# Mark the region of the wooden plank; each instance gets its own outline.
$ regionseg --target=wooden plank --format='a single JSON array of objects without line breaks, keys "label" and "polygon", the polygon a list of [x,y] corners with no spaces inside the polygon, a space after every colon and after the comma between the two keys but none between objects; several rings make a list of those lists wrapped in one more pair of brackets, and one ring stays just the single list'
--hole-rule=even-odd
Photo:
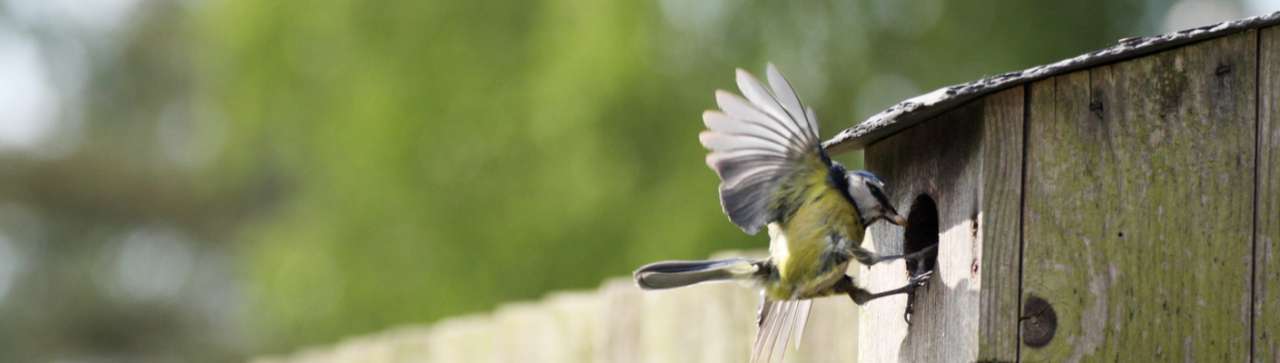
[{"label": "wooden plank", "polygon": [[491,317],[478,315],[474,316],[456,317],[435,324],[427,341],[427,355],[425,361],[430,362],[488,362],[497,361],[497,351],[492,338],[495,333],[496,325]]},{"label": "wooden plank", "polygon": [[558,343],[562,345],[556,349],[555,354],[549,361],[558,362],[585,362],[593,359],[595,352],[598,348],[594,339],[599,334],[594,330],[601,325],[599,319],[605,318],[600,313],[601,305],[599,293],[593,292],[567,292],[553,293],[542,302],[542,309],[549,311],[549,315],[553,317],[552,334],[557,335]]},{"label": "wooden plank", "polygon": [[[865,153],[867,168],[885,178],[890,199],[903,214],[910,214],[919,195],[927,194],[937,206],[936,226],[939,237],[939,256],[936,273],[929,286],[916,292],[915,313],[909,326],[903,319],[907,296],[881,298],[865,305],[859,317],[859,360],[863,362],[922,361],[972,361],[977,359],[980,303],[979,290],[982,281],[972,268],[981,258],[981,242],[976,231],[981,195],[980,167],[982,162],[980,143],[984,103],[975,102],[954,110],[926,123],[916,126],[870,146]],[[897,261],[861,269],[857,283],[872,291],[881,291],[904,286],[907,278],[905,262]],[[878,222],[870,228],[865,247],[884,254],[901,253],[905,232],[903,228]],[[913,228],[923,228],[923,223],[916,223]]]},{"label": "wooden plank", "polygon": [[490,338],[494,347],[494,355],[497,361],[516,361],[536,363],[560,362],[563,355],[563,349],[568,347],[567,341],[555,330],[557,321],[551,313],[541,304],[527,302],[502,305],[493,315],[495,329]]},{"label": "wooden plank", "polygon": [[407,326],[405,327],[397,328],[392,332],[389,335],[391,341],[388,343],[393,351],[394,356],[391,362],[396,363],[400,363],[423,362],[429,355],[428,347],[431,332],[430,328],[422,326]]},{"label": "wooden plank", "polygon": [[1013,361],[1017,360],[1020,274],[1023,151],[1024,145],[1024,105],[1026,98],[1024,87],[1017,87],[986,97],[982,139],[981,206],[979,232],[982,241],[981,263],[974,266],[981,278],[979,324],[979,361]]},{"label": "wooden plank", "polygon": [[1028,129],[1024,221],[1023,299],[1034,296],[1046,299],[1057,315],[1056,335],[1043,347],[1022,346],[1021,358],[1028,361],[1073,362],[1083,360],[1130,361],[1242,361],[1248,357],[1254,172],[1256,33],[1250,32],[1208,41],[1138,59],[1064,75],[1033,84]]},{"label": "wooden plank", "polygon": [[[760,303],[760,290],[734,283],[698,285],[697,294],[684,303],[692,310],[683,318],[682,327],[689,329],[688,325],[697,325],[715,339],[703,339],[703,346],[696,349],[702,353],[698,356],[686,356],[677,361],[698,362],[743,362],[748,360],[751,347],[756,334],[755,317]],[[857,308],[846,296],[837,296],[814,300],[808,323],[798,347],[788,349],[783,362],[857,362]],[[737,257],[760,258],[767,256],[763,251],[728,251],[714,254],[711,259]],[[682,347],[678,351],[690,351]]]},{"label": "wooden plank", "polygon": [[815,300],[812,306],[811,315],[798,350],[788,352],[785,362],[813,362],[846,363],[857,362],[858,308],[847,296],[833,296]]},{"label": "wooden plank", "polygon": [[342,342],[331,351],[326,354],[326,361],[331,362],[383,363],[391,363],[394,357],[394,352],[383,334],[376,334],[374,335],[357,337],[348,339]]},{"label": "wooden plank", "polygon": [[1280,28],[1273,27],[1262,30],[1260,34],[1259,141],[1257,169],[1256,230],[1254,290],[1254,362],[1280,362],[1280,179],[1280,102],[1276,102],[1280,94]]},{"label": "wooden plank", "polygon": [[[641,300],[643,304],[643,325],[632,344],[636,344],[643,357],[641,362],[716,362],[747,361],[755,334],[755,318],[760,300],[759,290],[736,283],[715,283],[698,285],[677,289],[642,292]],[[745,253],[727,252],[716,255],[712,258],[743,257],[760,257],[760,252]]]},{"label": "wooden plank", "polygon": [[[715,349],[704,344],[706,338],[729,339],[716,325],[701,324],[698,312],[704,307],[712,303],[715,299],[709,299],[709,293],[717,287],[714,283],[667,290],[647,291],[642,292],[643,310],[643,328],[639,333],[639,339],[635,341],[643,355],[642,362],[652,363],[671,362],[695,362]],[[744,331],[753,331],[751,323],[753,315],[749,312],[742,312],[741,316],[736,317]],[[749,351],[743,348],[742,355]],[[741,288],[744,293],[749,289]]]},{"label": "wooden plank", "polygon": [[630,363],[642,362],[643,357],[639,342],[641,332],[644,327],[643,293],[630,278],[616,278],[605,282],[598,293],[601,299],[599,325],[594,331],[599,335],[595,340],[594,346],[598,348],[593,352],[597,355],[592,361]]},{"label": "wooden plank", "polygon": [[[738,283],[705,284],[687,288],[649,292],[640,291],[628,277],[608,280],[597,291],[553,293],[541,301],[503,304],[493,313],[448,319],[429,327],[407,326],[380,333],[350,338],[331,346],[314,347],[284,356],[253,358],[253,362],[371,362],[577,362],[598,361],[621,362],[738,362],[747,360],[755,334],[755,317],[760,299],[759,289]],[[844,363],[856,361],[857,338],[856,308],[847,298],[833,297],[816,300],[803,340],[798,349],[789,349],[784,362],[819,362]],[[757,258],[765,256],[764,251],[728,251],[715,254],[712,258],[744,257]]]},{"label": "wooden plank", "polygon": [[[689,323],[707,326],[709,332],[717,337],[708,341],[698,362],[744,362],[748,360],[756,330],[755,320],[760,301],[760,291],[738,283],[720,283],[701,286],[703,297],[692,302],[696,308],[694,315],[698,318]],[[735,257],[762,258],[768,254],[762,250],[752,251],[727,251],[714,254],[709,258],[718,259]],[[812,315],[822,319],[822,315]]]}]

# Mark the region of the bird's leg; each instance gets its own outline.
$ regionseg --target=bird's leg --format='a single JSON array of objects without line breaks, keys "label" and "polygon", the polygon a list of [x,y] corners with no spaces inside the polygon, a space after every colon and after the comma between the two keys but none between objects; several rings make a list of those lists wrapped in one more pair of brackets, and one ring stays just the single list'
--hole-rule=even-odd
[{"label": "bird's leg", "polygon": [[852,255],[860,263],[868,266],[884,262],[894,261],[898,259],[917,260],[924,258],[930,253],[937,249],[937,245],[933,244],[923,249],[908,254],[890,255],[878,255],[870,251],[857,246],[852,248]]},{"label": "bird's leg", "polygon": [[855,285],[849,276],[845,276],[833,286],[834,292],[847,293],[857,305],[863,305],[872,300],[883,297],[899,294],[907,294],[911,293],[918,287],[923,286],[932,275],[932,271],[910,277],[908,284],[902,287],[876,293],[872,293]]},{"label": "bird's leg", "polygon": [[878,256],[874,263],[877,263],[891,261],[899,259],[918,260],[925,258],[930,253],[936,250],[938,244],[933,244],[920,250],[908,254],[894,255],[888,255]]}]

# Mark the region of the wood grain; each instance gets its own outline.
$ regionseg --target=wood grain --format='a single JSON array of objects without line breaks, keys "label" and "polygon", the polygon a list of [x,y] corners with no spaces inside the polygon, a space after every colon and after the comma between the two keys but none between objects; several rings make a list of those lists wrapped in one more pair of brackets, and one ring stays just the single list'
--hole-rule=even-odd
[{"label": "wood grain", "polygon": [[[909,326],[902,319],[908,297],[902,295],[875,300],[864,306],[860,316],[859,357],[861,362],[879,362],[974,361],[978,355],[980,296],[981,278],[971,267],[980,263],[982,242],[978,235],[979,211],[982,194],[981,168],[983,161],[981,142],[985,102],[974,102],[953,110],[927,122],[905,130],[870,146],[865,155],[867,168],[885,179],[891,202],[904,214],[910,214],[917,197],[923,195],[931,196],[937,207],[939,242],[936,274],[929,286],[916,292],[915,313]],[[872,291],[881,291],[904,286],[908,275],[903,260],[862,269],[857,283]],[[870,228],[869,239],[863,245],[882,254],[901,253],[905,229],[879,222]]]},{"label": "wood grain", "polygon": [[1084,360],[1129,361],[1242,361],[1249,355],[1249,326],[1254,173],[1256,33],[1251,31],[1115,64],[1060,76],[1032,84],[1028,133],[1024,221],[1023,297],[1039,296],[1051,303],[1059,319],[1055,337],[1043,348],[1021,347],[1023,361],[1071,362]]},{"label": "wood grain", "polygon": [[1276,102],[1280,94],[1280,28],[1272,27],[1260,31],[1259,108],[1257,180],[1255,262],[1254,311],[1254,362],[1280,362],[1280,179],[1280,133],[1280,102]]},{"label": "wood grain", "polygon": [[1017,87],[987,97],[982,136],[981,208],[979,230],[982,246],[980,253],[982,262],[974,267],[981,276],[978,361],[1013,361],[1017,359],[1021,244],[1022,183],[1024,139],[1024,106],[1026,94],[1023,87]]}]

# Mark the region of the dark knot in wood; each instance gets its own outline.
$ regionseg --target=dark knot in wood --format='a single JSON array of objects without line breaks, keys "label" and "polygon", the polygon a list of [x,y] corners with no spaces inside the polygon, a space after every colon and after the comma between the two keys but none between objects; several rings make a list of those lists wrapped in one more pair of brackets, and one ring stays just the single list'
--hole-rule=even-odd
[{"label": "dark knot in wood", "polygon": [[1095,98],[1090,101],[1088,105],[1089,109],[1095,117],[1099,120],[1104,120],[1104,105],[1101,99]]},{"label": "dark knot in wood", "polygon": [[1215,75],[1220,77],[1228,74],[1232,72],[1233,68],[1232,64],[1226,63],[1220,63],[1215,69]]},{"label": "dark knot in wood", "polygon": [[1021,325],[1022,339],[1023,343],[1030,347],[1037,348],[1047,345],[1055,335],[1057,323],[1057,318],[1056,313],[1049,302],[1037,296],[1029,296],[1024,303],[1023,308],[1023,316],[1020,317]]}]

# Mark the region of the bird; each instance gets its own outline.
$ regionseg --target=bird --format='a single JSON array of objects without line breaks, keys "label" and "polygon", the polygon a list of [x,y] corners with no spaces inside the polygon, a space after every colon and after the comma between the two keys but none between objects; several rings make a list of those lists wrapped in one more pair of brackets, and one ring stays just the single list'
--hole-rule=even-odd
[{"label": "bird", "polygon": [[770,241],[767,257],[761,259],[733,258],[705,261],[661,261],[642,266],[632,274],[639,288],[646,290],[667,289],[714,281],[743,281],[762,287],[763,297],[756,321],[758,328],[751,354],[751,362],[781,360],[793,333],[797,347],[814,298],[846,293],[859,306],[880,297],[908,293],[925,284],[932,272],[917,273],[901,288],[874,293],[858,286],[846,271],[851,260],[866,265],[906,258],[916,259],[931,251],[932,247],[905,255],[880,255],[861,247],[866,227],[880,220],[903,227],[908,220],[898,213],[885,194],[885,182],[869,170],[848,170],[830,157],[819,141],[818,124],[814,110],[805,106],[776,66],[769,62],[766,67],[767,86],[746,70],[736,69],[736,81],[742,96],[718,89],[714,94],[719,110],[704,111],[702,118],[706,129],[699,134],[700,143],[709,151],[704,161],[721,179],[718,189],[721,206],[730,221],[750,236],[766,228]]}]

